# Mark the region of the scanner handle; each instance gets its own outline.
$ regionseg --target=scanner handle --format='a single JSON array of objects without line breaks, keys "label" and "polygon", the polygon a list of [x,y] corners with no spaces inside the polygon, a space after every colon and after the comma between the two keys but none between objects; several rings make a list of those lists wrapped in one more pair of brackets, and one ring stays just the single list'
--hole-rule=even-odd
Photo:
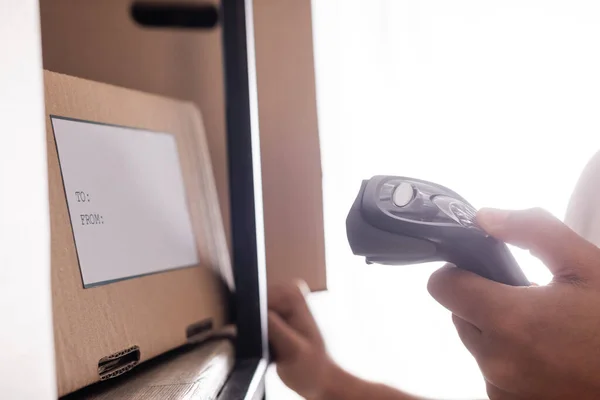
[{"label": "scanner handle", "polygon": [[471,243],[468,249],[464,248],[459,251],[455,248],[452,252],[448,251],[445,258],[458,267],[472,272],[485,278],[508,285],[515,286],[529,286],[530,283],[516,261],[506,244],[491,237],[483,237],[478,241],[481,243]]}]

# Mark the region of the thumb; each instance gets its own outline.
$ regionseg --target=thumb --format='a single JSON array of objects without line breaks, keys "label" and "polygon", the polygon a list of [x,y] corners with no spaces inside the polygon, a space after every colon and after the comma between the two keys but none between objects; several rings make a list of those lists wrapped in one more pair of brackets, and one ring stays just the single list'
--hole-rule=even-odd
[{"label": "thumb", "polygon": [[481,209],[477,215],[477,223],[492,236],[507,243],[530,250],[531,254],[542,260],[555,276],[574,278],[585,278],[598,273],[595,264],[600,263],[600,250],[595,246],[578,235],[563,223],[543,209],[536,208],[530,209],[513,211],[493,209]]}]

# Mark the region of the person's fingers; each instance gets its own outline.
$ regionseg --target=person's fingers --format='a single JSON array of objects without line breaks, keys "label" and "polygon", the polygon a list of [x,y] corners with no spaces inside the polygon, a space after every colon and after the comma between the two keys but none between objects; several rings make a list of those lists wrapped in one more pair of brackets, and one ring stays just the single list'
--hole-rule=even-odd
[{"label": "person's fingers", "polygon": [[481,330],[474,325],[462,319],[456,315],[452,313],[452,319],[458,334],[462,342],[470,353],[476,358],[481,352],[482,341]]},{"label": "person's fingers", "polygon": [[432,297],[454,314],[480,328],[484,327],[492,321],[498,321],[512,309],[520,297],[523,288],[506,285],[486,279],[468,271],[458,268],[451,264],[447,264],[432,274],[429,279],[427,288]]},{"label": "person's fingers", "polygon": [[306,284],[304,281],[297,281],[291,285],[291,283],[275,285],[268,288],[268,308],[277,312],[281,315],[285,317],[285,315],[295,312],[299,308],[305,308],[306,303],[305,301],[305,297],[307,293]]},{"label": "person's fingers", "polygon": [[289,284],[277,285],[269,288],[268,299],[268,309],[278,314],[288,325],[311,341],[314,345],[323,345],[323,340],[320,331],[306,301],[305,294],[308,290],[305,283],[299,281],[294,284]]},{"label": "person's fingers", "polygon": [[548,267],[555,276],[572,277],[585,277],[591,272],[595,275],[599,272],[589,268],[600,262],[600,250],[595,246],[578,235],[563,223],[549,213],[541,209],[532,209],[512,211],[492,209],[481,209],[477,215],[477,220],[480,226],[493,237],[513,245],[530,250],[532,254],[541,259]]},{"label": "person's fingers", "polygon": [[275,353],[274,356],[278,359],[288,360],[294,358],[301,350],[304,343],[302,337],[292,328],[278,315],[274,312],[270,311],[268,314],[268,320],[269,340]]}]

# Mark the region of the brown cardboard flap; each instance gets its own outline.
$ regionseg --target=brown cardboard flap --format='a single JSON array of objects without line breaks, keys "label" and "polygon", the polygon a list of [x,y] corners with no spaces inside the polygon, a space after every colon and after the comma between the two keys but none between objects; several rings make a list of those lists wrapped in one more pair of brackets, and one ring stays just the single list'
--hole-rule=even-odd
[{"label": "brown cardboard flap", "polygon": [[223,283],[215,270],[222,268],[230,271],[230,262],[200,113],[192,104],[45,71],[46,114],[171,133],[176,138],[192,223],[197,242],[200,265],[122,281],[88,289],[83,288],[51,124],[47,117],[49,191],[51,218],[52,286],[57,374],[59,394],[63,395],[99,380],[98,364],[101,359],[134,346],[139,347],[140,363],[186,342],[186,328],[201,321],[211,320],[215,329],[222,327],[225,321],[225,292]]},{"label": "brown cardboard flap", "polygon": [[261,143],[267,270],[269,283],[288,281],[299,278],[305,280],[312,290],[327,289],[324,240],[321,160],[317,113],[312,28],[311,0],[255,0],[254,20]]}]

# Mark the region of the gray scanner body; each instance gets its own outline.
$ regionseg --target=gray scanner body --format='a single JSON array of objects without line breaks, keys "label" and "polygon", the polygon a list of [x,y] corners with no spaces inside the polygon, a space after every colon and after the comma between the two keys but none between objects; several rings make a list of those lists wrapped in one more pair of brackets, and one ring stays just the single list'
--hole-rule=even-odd
[{"label": "gray scanner body", "polygon": [[353,253],[366,258],[367,263],[394,265],[414,264],[435,261],[445,261],[489,279],[508,285],[525,286],[530,284],[511,253],[506,244],[488,235],[477,224],[475,220],[476,210],[462,197],[448,188],[434,183],[412,178],[392,176],[376,176],[363,182],[358,195],[348,215],[346,223],[348,240]]}]

